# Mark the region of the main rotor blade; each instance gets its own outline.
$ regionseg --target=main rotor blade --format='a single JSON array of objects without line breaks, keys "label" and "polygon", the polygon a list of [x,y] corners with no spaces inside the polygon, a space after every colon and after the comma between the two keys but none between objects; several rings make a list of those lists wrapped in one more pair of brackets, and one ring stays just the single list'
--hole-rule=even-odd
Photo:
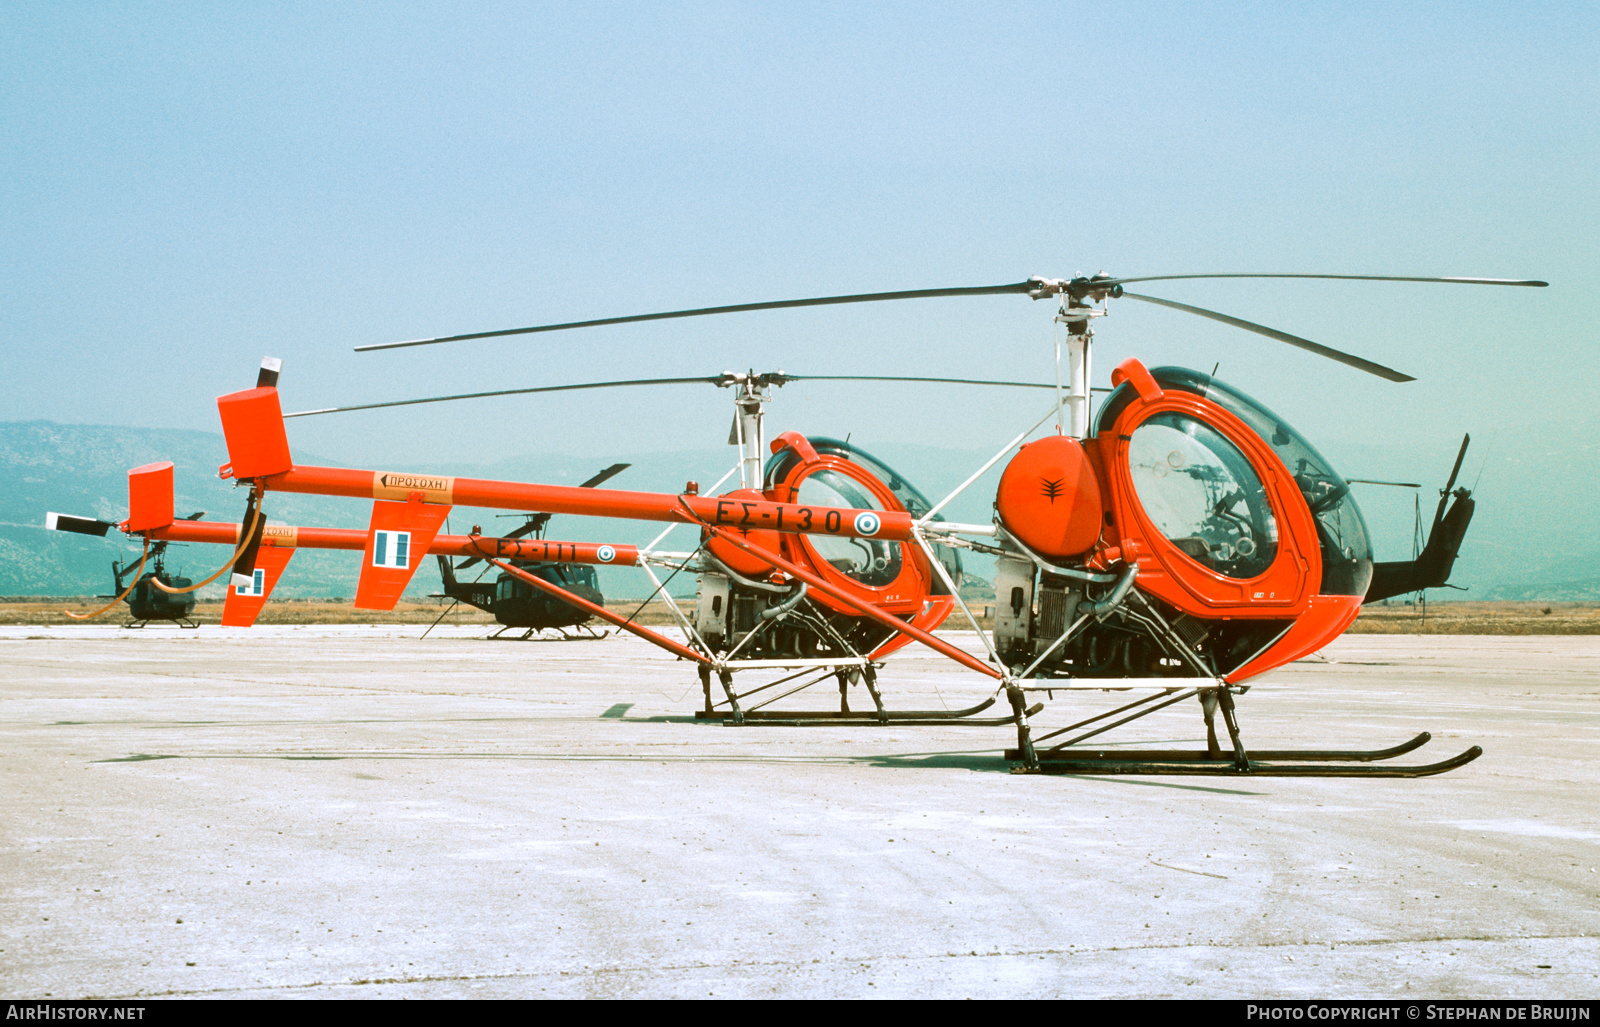
[{"label": "main rotor blade", "polygon": [[596,487],[627,468],[631,467],[631,463],[616,463],[606,468],[579,485],[580,488],[589,488]]},{"label": "main rotor blade", "polygon": [[1399,487],[1416,489],[1421,487],[1419,483],[1410,483],[1348,478],[1346,482],[1352,484],[1358,483],[1385,486]]},{"label": "main rotor blade", "polygon": [[722,376],[716,376],[603,382],[504,390],[358,405],[344,407],[315,409],[284,414],[285,418],[432,403],[468,399],[525,394],[557,392],[601,388],[696,383],[719,384],[724,380]]},{"label": "main rotor blade", "polygon": [[508,329],[354,347],[356,352],[361,352],[590,327],[728,313],[891,300],[1025,293],[1039,286],[1031,280],[1007,285],[916,290],[847,295],[719,306]]},{"label": "main rotor blade", "polygon": [[[549,513],[536,513],[529,516],[528,520],[521,526],[503,535],[502,538],[513,539],[520,539],[540,529],[547,524],[553,515]],[[467,566],[471,564],[464,564],[460,566]]]},{"label": "main rotor blade", "polygon": [[1224,314],[1164,299],[1124,292],[1124,297],[1151,303],[1190,313],[1262,335],[1306,350],[1347,365],[1395,382],[1408,382],[1416,379],[1393,369],[1303,338]]},{"label": "main rotor blade", "polygon": [[[617,387],[702,383],[725,385],[731,383],[727,375],[695,377],[587,383],[484,392],[301,411],[283,414],[285,418],[479,398]],[[923,382],[1051,389],[1056,388],[1052,384],[948,378],[893,376],[793,376],[780,373],[762,376],[772,384],[811,380]],[[608,469],[596,483],[631,465],[622,463],[616,470]],[[1097,387],[1091,391],[1108,392],[1112,390]]]},{"label": "main rotor blade", "polygon": [[[1010,294],[1033,294],[1058,291],[1065,282],[1031,279],[1023,282],[989,286],[895,291],[728,305],[488,331],[355,347],[356,352],[363,352],[590,327],[738,312],[907,299]],[[1245,278],[1306,279],[1415,282],[1546,287],[1545,281],[1454,277],[1312,274],[1302,273],[1211,273],[1091,279],[1095,285],[1107,287],[1132,282],[1159,280]]]},{"label": "main rotor blade", "polygon": [[1187,274],[1113,278],[1095,281],[1095,285],[1111,285],[1137,282],[1171,280],[1246,278],[1299,279],[1378,281],[1467,284],[1531,287],[1548,287],[1546,281],[1484,278],[1318,274],[1294,273],[1214,273],[1210,274]]},{"label": "main rotor blade", "polygon": [[[943,383],[1043,389],[1056,389],[1055,384],[1024,382],[928,377],[894,376],[815,376],[811,375],[795,376],[783,375],[784,382],[797,381],[871,381]],[[1114,391],[1108,388],[1095,387],[1090,391],[1106,393]]]}]

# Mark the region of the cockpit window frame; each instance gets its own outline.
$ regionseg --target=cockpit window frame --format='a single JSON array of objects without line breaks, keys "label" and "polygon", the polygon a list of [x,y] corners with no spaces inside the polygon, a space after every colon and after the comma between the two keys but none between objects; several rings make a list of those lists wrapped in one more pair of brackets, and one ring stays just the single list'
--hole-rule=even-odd
[{"label": "cockpit window frame", "polygon": [[[1369,529],[1348,483],[1321,453],[1284,419],[1238,388],[1204,373],[1176,366],[1151,368],[1150,375],[1163,390],[1183,391],[1214,403],[1246,425],[1253,434],[1265,442],[1286,472],[1293,478],[1314,519],[1323,559],[1319,595],[1365,595],[1371,583],[1374,553]],[[1103,403],[1095,420],[1095,433],[1107,432],[1137,395],[1129,383],[1122,384]]]},{"label": "cockpit window frame", "polygon": [[[1187,613],[1204,618],[1278,619],[1296,615],[1316,592],[1321,577],[1320,547],[1313,519],[1297,487],[1267,443],[1244,422],[1222,407],[1184,389],[1164,389],[1159,397],[1130,396],[1100,422],[1100,430],[1090,441],[1108,484],[1113,528],[1121,540],[1121,558],[1137,558],[1141,566],[1139,587]],[[1132,435],[1148,419],[1176,411],[1203,423],[1240,451],[1263,486],[1263,496],[1277,524],[1277,554],[1264,573],[1249,579],[1232,578],[1196,560],[1161,532],[1139,498],[1130,463]]]}]

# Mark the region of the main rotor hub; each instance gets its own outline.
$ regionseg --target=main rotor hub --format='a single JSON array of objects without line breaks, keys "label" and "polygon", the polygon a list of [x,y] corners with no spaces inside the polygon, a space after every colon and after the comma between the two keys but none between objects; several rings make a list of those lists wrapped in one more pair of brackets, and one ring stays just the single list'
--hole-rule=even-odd
[{"label": "main rotor hub", "polygon": [[742,395],[752,396],[758,395],[761,390],[774,386],[782,387],[794,378],[781,371],[758,373],[752,370],[745,373],[726,371],[712,383],[720,387],[740,386]]},{"label": "main rotor hub", "polygon": [[1117,279],[1101,271],[1092,276],[1080,276],[1070,279],[1057,279],[1035,276],[1027,280],[1035,285],[1026,294],[1036,300],[1063,294],[1079,305],[1086,299],[1092,302],[1100,302],[1107,298],[1118,298],[1124,293]]}]

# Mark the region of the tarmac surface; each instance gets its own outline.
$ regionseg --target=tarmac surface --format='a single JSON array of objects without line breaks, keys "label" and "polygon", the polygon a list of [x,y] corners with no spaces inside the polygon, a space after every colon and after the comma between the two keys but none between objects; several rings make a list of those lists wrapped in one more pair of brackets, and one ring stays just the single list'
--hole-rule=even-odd
[{"label": "tarmac surface", "polygon": [[[1016,739],[1008,727],[728,727],[693,720],[700,689],[691,668],[628,636],[595,642],[494,643],[402,625],[234,629],[0,628],[0,993],[7,997],[870,997],[1579,998],[1600,996],[1600,637],[1345,636],[1316,659],[1270,673],[1238,703],[1247,746],[1375,748],[1432,730],[1434,741],[1396,762],[1434,762],[1481,743],[1487,754],[1461,770],[1425,779],[1016,776],[1000,756]],[[890,662],[882,679],[891,708],[961,708],[989,694],[979,677],[915,646]],[[1190,700],[1105,736],[1107,742],[1165,747],[1203,745],[1198,704]],[[1048,703],[1039,732],[1127,702],[1128,694],[1092,692]],[[822,686],[794,698],[826,710],[838,693]]]}]

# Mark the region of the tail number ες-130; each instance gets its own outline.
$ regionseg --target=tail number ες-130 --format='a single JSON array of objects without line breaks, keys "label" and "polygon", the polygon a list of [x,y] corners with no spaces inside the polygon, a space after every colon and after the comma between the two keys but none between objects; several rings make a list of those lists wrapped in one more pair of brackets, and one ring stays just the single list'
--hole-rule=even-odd
[{"label": "tail number \u03b5\u03c2-130", "polygon": [[[845,515],[852,511],[833,509],[816,510],[803,506],[718,499],[713,523],[719,526],[730,526],[742,529],[761,528],[787,532],[837,534],[846,533]],[[882,519],[870,511],[854,513],[849,534],[874,535],[881,529]]]}]

